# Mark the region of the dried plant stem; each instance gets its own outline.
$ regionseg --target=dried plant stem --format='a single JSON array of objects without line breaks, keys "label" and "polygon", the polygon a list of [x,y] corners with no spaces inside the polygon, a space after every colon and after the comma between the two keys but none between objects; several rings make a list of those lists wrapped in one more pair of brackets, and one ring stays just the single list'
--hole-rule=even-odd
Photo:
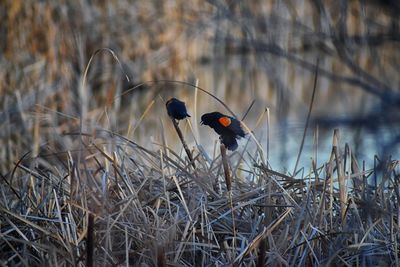
[{"label": "dried plant stem", "polygon": [[168,266],[167,265],[165,251],[163,246],[162,245],[158,245],[157,248],[157,266],[162,267]]},{"label": "dried plant stem", "polygon": [[318,57],[315,67],[314,82],[312,94],[308,112],[305,126],[301,143],[296,161],[294,171],[293,170],[293,175],[296,175],[297,169],[302,152],[304,145],[305,140],[310,119],[310,117],[312,110],[314,102],[317,85],[318,77],[319,63],[319,59]]},{"label": "dried plant stem", "polygon": [[86,248],[86,266],[90,267],[94,266],[94,261],[93,257],[94,251],[94,216],[91,212],[88,217],[88,227],[87,231]]},{"label": "dried plant stem", "polygon": [[230,174],[229,167],[226,154],[226,150],[225,145],[221,144],[220,143],[220,148],[222,160],[224,172],[226,185],[227,187],[227,191],[230,192],[232,188],[232,179]]},{"label": "dried plant stem", "polygon": [[179,127],[177,120],[176,120],[173,118],[171,118],[172,121],[176,131],[184,148],[189,159],[192,164],[193,168],[196,168],[196,166],[194,162],[193,157],[190,150],[189,149],[185,140],[183,136],[182,132]]},{"label": "dried plant stem", "polygon": [[347,181],[346,177],[344,173],[344,169],[345,167],[341,160],[339,156],[338,148],[339,142],[339,130],[335,128],[334,132],[333,141],[333,151],[335,159],[337,169],[336,170],[338,178],[339,184],[339,191],[340,207],[342,224],[346,224],[345,223],[347,204]]},{"label": "dried plant stem", "polygon": [[[234,208],[232,196],[232,177],[230,173],[227,157],[226,153],[226,149],[225,145],[221,143],[220,145],[220,149],[223,166],[226,185],[227,187],[227,194],[229,199],[229,203],[231,211],[232,223],[232,236],[233,238],[232,243],[232,247],[233,251],[235,251],[236,243],[236,229],[234,213]],[[235,255],[235,252],[233,252],[233,255]]]},{"label": "dried plant stem", "polygon": [[231,214],[232,220],[232,238],[233,236],[232,243],[232,249],[233,255],[235,255],[236,247],[236,230],[237,232],[236,226],[234,212],[234,208],[232,195],[232,191],[228,191],[228,195],[230,203]]}]

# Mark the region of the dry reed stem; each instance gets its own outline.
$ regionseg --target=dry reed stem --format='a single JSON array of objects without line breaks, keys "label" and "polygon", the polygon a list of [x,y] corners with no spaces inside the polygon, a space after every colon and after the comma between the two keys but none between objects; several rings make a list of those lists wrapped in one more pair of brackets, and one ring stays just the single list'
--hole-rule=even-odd
[{"label": "dry reed stem", "polygon": [[[210,264],[248,266],[281,264],[290,266],[336,264],[362,264],[364,257],[381,253],[396,261],[398,227],[397,222],[398,207],[396,201],[387,202],[397,196],[396,160],[382,165],[383,171],[358,169],[353,155],[346,147],[343,156],[338,143],[326,165],[325,172],[313,162],[312,170],[300,180],[283,173],[269,169],[255,155],[235,154],[229,159],[236,166],[245,163],[235,171],[235,191],[231,179],[228,193],[220,196],[211,189],[211,182],[220,176],[223,165],[216,154],[210,163],[201,155],[196,158],[197,167],[195,171],[170,148],[163,146],[157,151],[147,149],[121,135],[102,130],[94,137],[87,135],[91,145],[85,145],[82,160],[86,162],[87,182],[78,185],[79,193],[72,199],[70,188],[74,173],[81,168],[75,161],[78,152],[71,148],[66,153],[66,164],[61,164],[44,172],[34,164],[27,164],[28,160],[35,162],[45,162],[45,158],[30,159],[28,155],[18,162],[14,171],[2,176],[0,219],[4,228],[0,237],[0,246],[7,254],[5,262],[32,265],[31,258],[22,262],[22,256],[35,254],[37,258],[46,258],[53,264],[70,263],[77,264],[88,258],[90,229],[84,220],[95,205],[99,210],[93,230],[96,238],[93,254],[93,265],[102,266],[140,263],[150,265],[160,263],[190,266],[200,263],[205,266]],[[346,175],[346,179],[366,179],[376,173],[391,185],[378,184],[375,204],[365,203],[364,193],[352,188],[348,189],[351,196],[346,207],[346,224],[342,218],[343,208],[340,203],[340,189],[336,186],[339,181],[338,170],[342,175],[352,165],[352,174]],[[370,190],[369,197],[375,190],[365,183],[365,190]],[[161,251],[154,245],[163,243]],[[29,254],[19,252],[23,246]],[[336,245],[341,249],[331,252]],[[173,236],[174,242],[166,243]],[[319,178],[323,185],[316,183]]]},{"label": "dry reed stem", "polygon": [[226,149],[225,145],[221,143],[220,146],[220,150],[223,166],[225,181],[228,193],[229,192],[232,190],[232,179],[230,171],[226,153]]},{"label": "dry reed stem", "polygon": [[94,215],[91,213],[89,213],[88,218],[87,234],[86,241],[86,265],[89,267],[93,267],[94,265],[94,257],[93,259],[95,243],[94,224]]},{"label": "dry reed stem", "polygon": [[178,124],[177,120],[171,117],[172,122],[180,140],[189,159],[194,169],[195,168],[196,168],[195,162],[194,162],[192,154],[188,147],[183,135]]},{"label": "dry reed stem", "polygon": [[164,247],[162,245],[158,245],[157,248],[157,266],[160,267],[166,267],[167,265],[166,257]]},{"label": "dry reed stem", "polygon": [[333,153],[335,158],[336,166],[336,171],[339,184],[339,194],[340,208],[342,224],[346,224],[345,223],[347,204],[347,180],[345,175],[344,174],[345,168],[344,163],[339,156],[338,148],[339,142],[339,130],[335,129],[333,136]]},{"label": "dry reed stem", "polygon": [[310,117],[314,103],[315,96],[316,92],[318,78],[319,62],[319,57],[315,65],[314,82],[311,99],[310,102],[305,125],[301,142],[294,169],[293,174],[294,175],[296,175],[298,165],[302,152],[306,136],[310,119]]}]

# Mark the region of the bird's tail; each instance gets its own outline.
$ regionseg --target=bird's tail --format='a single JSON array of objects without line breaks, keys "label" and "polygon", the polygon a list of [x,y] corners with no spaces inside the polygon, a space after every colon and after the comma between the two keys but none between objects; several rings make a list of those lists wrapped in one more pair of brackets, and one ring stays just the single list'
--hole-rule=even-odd
[{"label": "bird's tail", "polygon": [[230,135],[221,135],[220,138],[221,142],[224,144],[227,149],[232,151],[237,149],[238,148],[238,144],[235,137]]}]

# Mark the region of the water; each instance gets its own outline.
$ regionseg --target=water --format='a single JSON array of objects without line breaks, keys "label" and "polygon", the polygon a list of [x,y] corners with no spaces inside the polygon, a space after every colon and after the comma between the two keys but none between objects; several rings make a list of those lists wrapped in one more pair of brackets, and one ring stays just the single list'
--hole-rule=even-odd
[{"label": "water", "polygon": [[[222,100],[234,111],[238,118],[242,118],[253,101],[255,101],[244,121],[253,131],[266,151],[267,145],[267,115],[260,117],[268,107],[270,112],[269,147],[269,161],[273,169],[293,171],[301,143],[312,93],[314,73],[303,69],[294,67],[280,58],[275,58],[275,67],[282,70],[274,81],[268,72],[270,68],[263,65],[252,55],[227,55],[222,59],[218,58],[205,64],[197,63],[192,66],[192,82],[198,81],[198,85]],[[298,168],[311,168],[311,157],[320,165],[328,160],[331,152],[333,130],[337,127],[340,131],[340,148],[343,149],[346,142],[360,161],[365,160],[370,167],[376,154],[382,159],[390,154],[395,158],[399,157],[398,150],[387,147],[396,137],[399,130],[399,125],[374,124],[374,118],[360,125],[340,124],[340,119],[349,119],[366,115],[382,101],[364,91],[344,83],[337,83],[319,75],[311,118]],[[171,90],[161,90],[160,94],[165,101],[170,97],[178,97],[186,102],[198,141],[211,155],[217,135],[207,127],[198,125],[201,114],[214,111],[230,114],[223,106],[210,96],[198,91],[197,106],[195,107],[195,91],[193,87],[174,84]],[[154,106],[142,122],[136,138],[146,143],[149,132],[153,132],[156,141],[161,139],[160,117],[163,122],[167,139],[170,145],[180,147],[179,142],[166,115],[165,107],[160,97],[156,94]],[[332,118],[333,125],[315,123],[315,118]],[[194,147],[195,143],[191,133],[187,132],[188,145]],[[144,111],[145,103],[140,110],[136,112],[136,118]],[[321,66],[327,66],[328,59],[321,59]],[[318,147],[316,147],[316,131],[318,127]],[[243,148],[246,141],[242,139],[240,148]],[[266,56],[259,54],[259,59]],[[248,149],[255,149],[254,145]],[[377,110],[374,114],[380,114]]]}]

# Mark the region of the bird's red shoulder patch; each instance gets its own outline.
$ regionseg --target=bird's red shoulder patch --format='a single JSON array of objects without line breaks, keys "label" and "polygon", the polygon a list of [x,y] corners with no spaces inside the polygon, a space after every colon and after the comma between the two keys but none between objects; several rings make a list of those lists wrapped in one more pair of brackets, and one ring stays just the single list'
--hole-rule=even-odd
[{"label": "bird's red shoulder patch", "polygon": [[230,118],[224,116],[218,119],[218,121],[219,123],[225,127],[227,127],[232,123]]}]

